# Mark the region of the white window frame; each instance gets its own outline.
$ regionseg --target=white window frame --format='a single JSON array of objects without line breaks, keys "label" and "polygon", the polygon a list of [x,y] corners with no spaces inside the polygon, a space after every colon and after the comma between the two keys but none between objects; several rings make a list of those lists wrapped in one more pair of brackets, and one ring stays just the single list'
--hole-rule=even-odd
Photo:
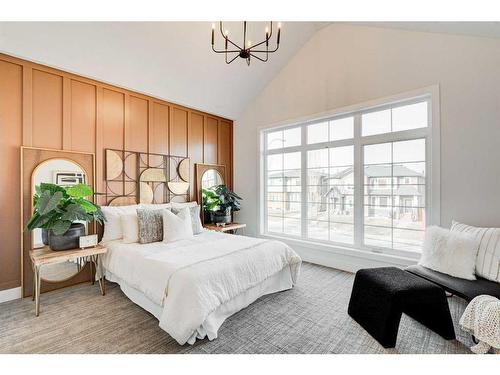
[{"label": "white window frame", "polygon": [[[357,104],[322,113],[287,121],[259,128],[260,135],[259,140],[260,162],[259,166],[258,215],[260,221],[259,234],[268,237],[288,238],[326,246],[332,248],[352,249],[416,259],[420,255],[415,252],[386,248],[368,247],[363,244],[364,212],[363,196],[364,192],[363,175],[363,146],[372,144],[394,142],[423,138],[426,140],[426,225],[440,225],[440,119],[439,86],[435,85],[383,98]],[[319,240],[306,238],[307,214],[307,151],[329,147],[340,147],[354,144],[354,246]],[[301,200],[301,236],[296,236],[266,232],[267,224],[267,195],[265,179],[266,165],[266,156],[272,154],[288,153],[289,152],[301,152],[301,185],[302,191],[306,198]],[[399,105],[404,105],[422,101],[423,98],[428,100],[428,124],[427,128],[421,128],[361,137],[361,113],[366,113],[372,111],[378,111]],[[354,116],[354,138],[352,139],[325,142],[307,145],[307,125],[349,116]],[[266,150],[266,133],[292,128],[301,126],[302,141],[301,145],[297,146],[270,150]]]}]

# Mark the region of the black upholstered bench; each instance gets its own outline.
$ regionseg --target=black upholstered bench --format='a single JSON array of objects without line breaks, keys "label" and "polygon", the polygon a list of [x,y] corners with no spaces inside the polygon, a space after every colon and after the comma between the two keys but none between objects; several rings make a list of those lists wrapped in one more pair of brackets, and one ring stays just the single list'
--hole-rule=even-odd
[{"label": "black upholstered bench", "polygon": [[382,267],[384,268],[362,269],[356,273],[348,310],[348,314],[385,348],[395,347],[401,315],[404,313],[431,329],[446,339],[455,339],[454,329],[447,301],[445,292],[442,288],[431,282],[395,267]]}]

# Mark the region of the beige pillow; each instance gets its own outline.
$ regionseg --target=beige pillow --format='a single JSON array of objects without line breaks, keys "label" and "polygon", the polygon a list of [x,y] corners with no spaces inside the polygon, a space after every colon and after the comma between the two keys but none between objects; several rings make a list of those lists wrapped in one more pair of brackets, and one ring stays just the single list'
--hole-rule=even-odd
[{"label": "beige pillow", "polygon": [[166,209],[162,211],[163,213],[163,242],[167,243],[187,239],[193,238],[193,233],[192,229],[191,216],[190,212],[189,207],[186,207],[180,210],[179,210],[178,214],[175,214],[171,211]]},{"label": "beige pillow", "polygon": [[139,226],[137,213],[132,213],[130,214],[125,214],[120,217],[121,221],[121,225],[123,234],[123,243],[135,243],[139,242]]},{"label": "beige pillow", "polygon": [[500,228],[484,228],[471,226],[454,221],[452,221],[451,232],[458,232],[467,234],[479,241],[479,248],[475,265],[475,272],[477,276],[493,281],[500,282]]}]

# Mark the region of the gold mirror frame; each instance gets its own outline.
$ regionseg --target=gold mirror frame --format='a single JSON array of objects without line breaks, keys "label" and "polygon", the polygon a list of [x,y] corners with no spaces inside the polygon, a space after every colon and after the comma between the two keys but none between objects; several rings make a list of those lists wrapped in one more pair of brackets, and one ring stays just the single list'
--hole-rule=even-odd
[{"label": "gold mirror frame", "polygon": [[196,185],[195,189],[196,189],[198,201],[201,208],[200,211],[202,223],[204,223],[204,215],[202,195],[202,178],[205,172],[212,169],[217,171],[220,175],[224,184],[226,184],[226,165],[210,164],[206,164],[196,163],[195,165],[196,181]]}]

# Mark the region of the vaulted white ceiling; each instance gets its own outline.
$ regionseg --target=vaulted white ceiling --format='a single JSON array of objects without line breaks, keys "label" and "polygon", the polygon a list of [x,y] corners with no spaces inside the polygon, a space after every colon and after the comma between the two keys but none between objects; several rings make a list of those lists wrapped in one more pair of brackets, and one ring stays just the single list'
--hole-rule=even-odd
[{"label": "vaulted white ceiling", "polygon": [[[280,47],[277,53],[270,55],[268,63],[264,63],[254,60],[249,67],[242,58],[227,66],[223,56],[212,53],[210,44],[211,22],[172,22],[36,23],[32,22],[18,23],[5,23],[0,23],[0,51],[151,95],[173,102],[234,119],[288,61],[292,55],[325,23],[303,22],[288,22],[283,24]],[[249,39],[255,43],[265,37],[265,23],[249,22]],[[242,22],[228,22],[226,26],[232,38],[241,39]],[[222,48],[222,38],[218,35],[218,46]]]},{"label": "vaulted white ceiling", "polygon": [[[243,59],[238,59],[230,65],[225,64],[223,55],[212,53],[210,44],[211,22],[81,22],[77,23],[33,22],[0,22],[0,51],[151,95],[173,102],[233,119],[237,118],[247,106],[287,63],[292,56],[308,41],[315,32],[329,24],[328,22],[284,22],[279,52],[271,55],[267,64],[255,60],[248,67]],[[489,37],[500,37],[500,22],[359,22],[363,26],[371,26],[429,32],[448,33]],[[249,39],[255,43],[264,38],[265,22],[249,22]],[[225,25],[233,39],[242,40],[242,22],[229,22]],[[222,47],[222,39],[218,34],[218,47]]]}]

